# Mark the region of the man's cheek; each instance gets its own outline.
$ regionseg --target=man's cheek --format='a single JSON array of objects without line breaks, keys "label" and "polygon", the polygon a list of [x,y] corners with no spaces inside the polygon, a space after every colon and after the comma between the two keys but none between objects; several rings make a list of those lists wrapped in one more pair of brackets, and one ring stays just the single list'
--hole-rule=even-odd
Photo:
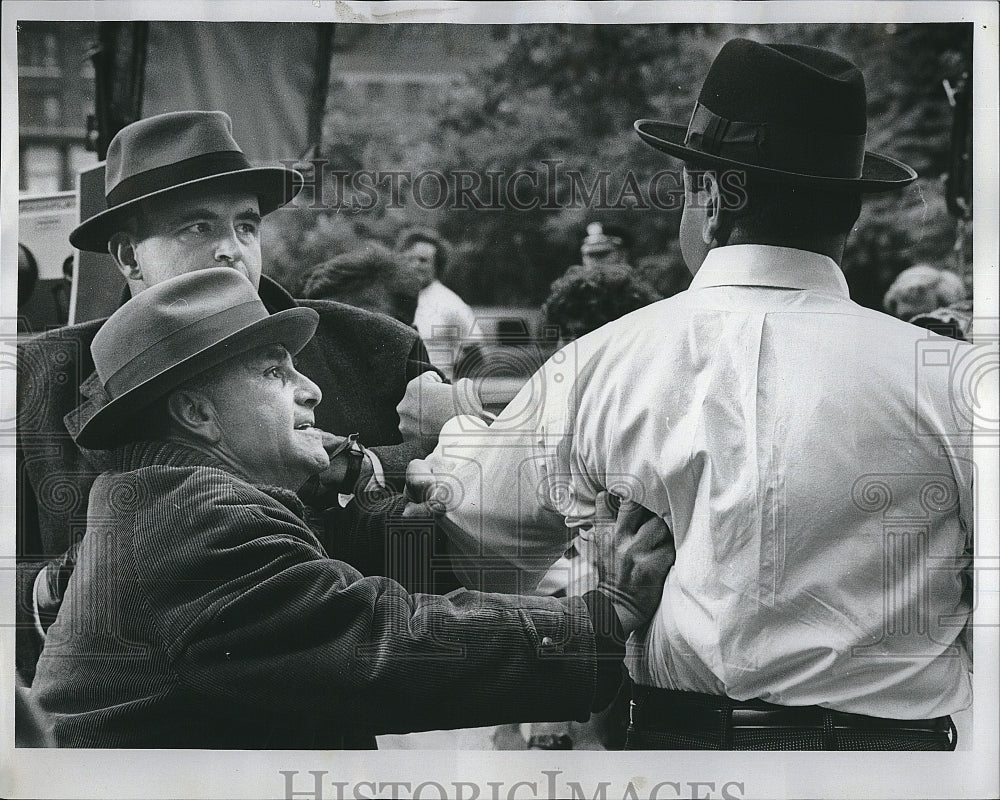
[{"label": "man's cheek", "polygon": [[321,471],[329,467],[331,462],[328,454],[321,442],[317,442],[313,449],[313,458],[316,471]]}]

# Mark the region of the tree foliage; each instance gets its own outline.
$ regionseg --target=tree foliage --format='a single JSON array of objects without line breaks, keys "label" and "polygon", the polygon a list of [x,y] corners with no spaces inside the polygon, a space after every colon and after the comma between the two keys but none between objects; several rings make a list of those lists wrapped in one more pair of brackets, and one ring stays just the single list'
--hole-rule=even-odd
[{"label": "tree foliage", "polygon": [[[456,247],[446,281],[472,303],[540,304],[552,280],[575,262],[586,223],[595,219],[629,228],[633,235],[633,261],[674,251],[680,206],[665,210],[647,203],[650,177],[678,164],[642,143],[632,132],[633,120],[647,116],[685,123],[709,65],[723,43],[734,36],[812,44],[837,50],[858,64],[866,76],[869,98],[869,149],[889,154],[916,167],[922,179],[901,194],[868,200],[843,265],[855,300],[876,307],[895,274],[918,259],[954,267],[955,220],[946,213],[943,181],[948,170],[952,113],[942,81],[956,82],[971,62],[971,24],[738,26],[734,25],[532,25],[492,27],[492,47],[464,77],[408,111],[350,96],[334,83],[324,133],[330,170],[404,170],[412,177],[426,171],[452,176],[463,171],[481,177],[483,194],[490,171],[509,177],[523,170],[540,176],[536,186],[522,178],[513,203],[506,198],[487,209],[462,204],[452,188],[441,207],[413,202],[411,184],[403,180],[401,202],[394,204],[385,185],[369,209],[291,210],[274,215],[269,262],[291,289],[298,288],[310,266],[369,237],[391,244],[400,228],[410,224],[435,225]],[[567,202],[574,179],[584,189],[599,185],[604,172],[610,191],[602,209]]]}]

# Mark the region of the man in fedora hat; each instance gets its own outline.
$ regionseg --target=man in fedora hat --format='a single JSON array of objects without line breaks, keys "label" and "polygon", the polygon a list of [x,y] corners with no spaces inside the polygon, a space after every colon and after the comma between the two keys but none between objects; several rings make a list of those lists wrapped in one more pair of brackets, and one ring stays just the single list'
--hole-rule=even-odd
[{"label": "man in fedora hat", "polygon": [[[158,115],[127,126],[110,142],[106,170],[107,209],[84,221],[69,236],[75,248],[111,254],[134,296],[174,275],[223,265],[245,276],[258,290],[262,300],[272,313],[304,304],[321,314],[316,336],[299,353],[300,363],[321,386],[327,398],[318,421],[325,431],[352,434],[374,449],[387,475],[402,475],[410,458],[427,453],[428,439],[402,442],[396,408],[403,398],[407,382],[431,367],[423,344],[413,330],[383,316],[326,301],[294,301],[277,283],[262,275],[261,218],[291,200],[301,185],[301,175],[285,168],[251,166],[232,136],[230,118],[222,112],[188,111]],[[56,557],[78,539],[86,518],[86,501],[91,482],[106,466],[102,455],[77,446],[72,439],[92,411],[95,382],[88,346],[104,321],[98,320],[47,333],[20,346],[18,364],[18,622],[18,675],[29,684],[41,641],[34,631],[52,619],[71,567],[72,557],[43,569],[44,559]],[[351,539],[358,549],[337,553],[370,574],[385,570],[379,543]],[[360,450],[352,449],[339,456],[356,464]],[[420,396],[425,407],[433,401],[432,386]],[[372,469],[370,450],[364,466]]]},{"label": "man in fedora hat", "polygon": [[585,528],[598,490],[616,488],[663,517],[676,536],[677,558],[650,626],[632,637],[628,665],[634,685],[627,747],[641,749],[951,749],[956,743],[950,716],[971,704],[971,651],[966,637],[971,606],[972,478],[970,422],[958,411],[973,404],[956,375],[970,359],[969,345],[938,337],[852,302],[839,264],[864,194],[899,189],[916,179],[913,170],[891,158],[866,152],[866,96],[861,72],[842,57],[819,48],[736,39],[724,45],[710,69],[688,125],[640,119],[634,127],[645,142],[683,161],[685,200],[679,238],[693,280],[689,289],[610,323],[556,353],[489,429],[470,417],[447,423],[437,449],[421,468],[462,486],[446,518],[452,545],[458,552],[486,551],[520,568],[485,574],[487,590],[516,574],[530,586],[565,549],[565,527]]},{"label": "man in fedora hat", "polygon": [[[82,446],[109,449],[109,468],[92,484],[87,530],[63,606],[47,637],[30,695],[56,746],[250,749],[349,748],[373,746],[373,734],[477,725],[520,718],[578,717],[610,701],[619,681],[625,636],[651,616],[674,552],[664,522],[632,503],[604,531],[617,545],[602,550],[605,583],[580,601],[454,592],[447,597],[409,594],[389,578],[363,577],[348,564],[330,558],[306,523],[296,489],[331,463],[322,433],[316,426],[323,391],[293,363],[321,322],[314,309],[296,307],[269,314],[250,281],[232,269],[216,268],[170,277],[129,301],[107,320],[90,345],[98,377],[93,396],[95,408],[77,434]],[[368,525],[403,524],[421,509],[396,495],[370,506]]]}]

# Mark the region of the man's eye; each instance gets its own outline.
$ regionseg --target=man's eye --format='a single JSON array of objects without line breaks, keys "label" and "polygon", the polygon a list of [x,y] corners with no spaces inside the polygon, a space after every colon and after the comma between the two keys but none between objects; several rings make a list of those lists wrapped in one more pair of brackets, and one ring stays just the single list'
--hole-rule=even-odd
[{"label": "man's eye", "polygon": [[253,223],[242,223],[237,226],[238,233],[247,236],[256,236],[258,231],[258,226]]},{"label": "man's eye", "polygon": [[284,378],[284,372],[283,368],[278,366],[274,366],[267,369],[265,375],[282,379]]},{"label": "man's eye", "polygon": [[203,222],[197,222],[189,225],[184,228],[184,231],[189,233],[202,234],[206,233],[210,231],[210,224]]}]

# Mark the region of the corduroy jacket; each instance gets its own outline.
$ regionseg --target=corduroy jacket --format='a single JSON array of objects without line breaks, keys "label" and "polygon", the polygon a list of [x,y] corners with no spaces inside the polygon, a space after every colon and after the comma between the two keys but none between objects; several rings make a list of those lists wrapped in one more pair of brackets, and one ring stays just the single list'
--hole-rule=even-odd
[{"label": "corduroy jacket", "polygon": [[[72,439],[89,413],[88,393],[97,381],[89,346],[104,320],[97,320],[48,332],[18,345],[17,385],[17,671],[19,680],[28,686],[42,645],[34,627],[32,604],[34,579],[49,559],[57,559],[82,536],[86,523],[87,496],[95,477],[110,466],[106,452],[79,448]],[[433,442],[402,442],[396,408],[410,379],[431,368],[424,345],[414,330],[387,317],[331,301],[295,301],[275,282],[263,276],[258,293],[271,314],[300,304],[317,310],[321,318],[315,336],[295,358],[299,369],[321,387],[323,399],[315,412],[318,427],[342,435],[357,432],[362,443],[375,449],[389,478],[402,476],[409,461],[427,454]],[[382,572],[378,564],[357,564],[365,572]]]},{"label": "corduroy jacket", "polygon": [[[176,444],[146,441],[113,451],[113,470],[100,476],[91,489],[88,527],[59,617],[50,629],[31,690],[58,746],[259,749],[364,747],[373,734],[548,719],[587,718],[599,689],[594,632],[584,600],[483,594],[461,590],[447,596],[411,595],[389,578],[363,577],[348,564],[331,559],[305,523],[297,496],[282,488],[252,485],[199,451]],[[373,525],[384,525],[402,506],[398,496],[370,517]]]}]

